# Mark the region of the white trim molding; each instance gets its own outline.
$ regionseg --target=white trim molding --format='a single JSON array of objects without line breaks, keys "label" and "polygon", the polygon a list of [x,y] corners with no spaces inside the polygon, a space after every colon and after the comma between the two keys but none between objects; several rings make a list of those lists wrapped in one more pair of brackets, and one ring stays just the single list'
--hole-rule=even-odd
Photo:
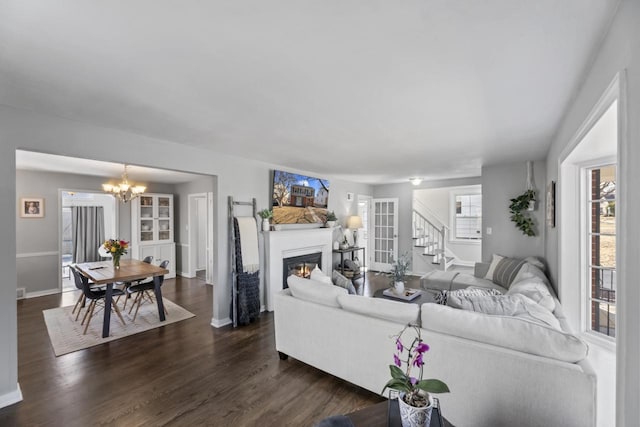
[{"label": "white trim molding", "polygon": [[56,288],[54,289],[45,290],[32,292],[27,292],[25,296],[26,299],[34,298],[44,296],[56,294],[60,294],[60,289]]},{"label": "white trim molding", "polygon": [[49,251],[47,252],[40,252],[24,253],[16,254],[16,258],[30,258],[34,257],[53,256],[58,256],[60,252],[56,251]]},{"label": "white trim molding", "polygon": [[211,322],[211,326],[216,327],[214,328],[219,328],[232,324],[231,318],[228,317],[221,320],[215,319],[217,318],[212,318]]},{"label": "white trim molding", "polygon": [[16,389],[8,393],[0,395],[0,409],[14,404],[19,402],[23,400],[23,397],[19,383],[16,384]]}]

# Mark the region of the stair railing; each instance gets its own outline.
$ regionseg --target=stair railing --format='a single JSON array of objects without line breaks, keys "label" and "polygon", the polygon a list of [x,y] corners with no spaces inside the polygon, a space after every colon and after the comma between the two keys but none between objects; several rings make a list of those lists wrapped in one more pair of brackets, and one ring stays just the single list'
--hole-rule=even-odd
[{"label": "stair railing", "polygon": [[413,208],[413,218],[414,236],[418,241],[422,241],[427,248],[430,255],[434,256],[434,262],[443,260],[446,249],[447,226],[443,224],[439,225],[434,224],[419,212]]}]

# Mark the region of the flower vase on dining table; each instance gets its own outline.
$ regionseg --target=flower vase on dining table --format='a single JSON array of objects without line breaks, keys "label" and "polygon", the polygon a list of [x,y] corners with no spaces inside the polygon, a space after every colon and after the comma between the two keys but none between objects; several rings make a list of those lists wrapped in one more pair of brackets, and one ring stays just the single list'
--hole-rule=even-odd
[{"label": "flower vase on dining table", "polygon": [[113,254],[112,256],[113,266],[116,270],[120,268],[120,255],[117,255]]}]

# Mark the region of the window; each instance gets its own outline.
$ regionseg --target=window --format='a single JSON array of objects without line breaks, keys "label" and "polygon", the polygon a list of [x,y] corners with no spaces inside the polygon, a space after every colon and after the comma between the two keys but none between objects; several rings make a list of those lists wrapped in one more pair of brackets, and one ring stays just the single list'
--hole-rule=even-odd
[{"label": "window", "polygon": [[588,324],[587,329],[614,338],[616,334],[616,186],[616,165],[603,165],[586,169],[584,175],[586,192],[587,234],[585,241],[588,246],[584,252],[587,256],[586,265],[588,265],[587,282],[587,296]]},{"label": "window", "polygon": [[459,240],[480,240],[482,235],[481,231],[482,227],[482,194],[460,194],[455,196],[454,209],[455,209],[454,222],[454,239]]}]

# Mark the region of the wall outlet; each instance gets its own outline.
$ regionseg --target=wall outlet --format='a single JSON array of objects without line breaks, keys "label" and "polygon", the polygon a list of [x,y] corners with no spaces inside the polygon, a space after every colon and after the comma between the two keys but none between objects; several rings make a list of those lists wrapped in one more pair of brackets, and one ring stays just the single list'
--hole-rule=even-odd
[{"label": "wall outlet", "polygon": [[487,235],[491,235],[492,233],[492,229],[491,227],[487,227],[486,229],[486,233]]}]

